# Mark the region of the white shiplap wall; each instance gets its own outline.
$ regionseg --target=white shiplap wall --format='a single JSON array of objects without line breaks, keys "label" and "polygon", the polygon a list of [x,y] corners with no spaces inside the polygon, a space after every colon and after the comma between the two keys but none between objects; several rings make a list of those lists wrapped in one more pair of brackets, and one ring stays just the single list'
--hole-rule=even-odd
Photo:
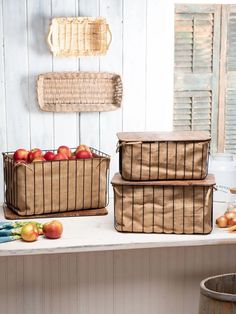
[{"label": "white shiplap wall", "polygon": [[[112,173],[117,169],[117,158],[115,154],[116,132],[122,130],[170,130],[172,122],[171,116],[173,93],[173,65],[174,1],[137,0],[0,0],[0,151],[14,150],[20,147],[28,148],[37,146],[47,149],[63,144],[74,146],[81,142],[98,148],[112,155]],[[88,253],[61,255],[14,257],[0,258],[0,313],[42,314],[157,314],[197,314],[200,278],[218,273],[235,271],[236,255],[234,245],[224,247],[178,248]],[[105,113],[48,113],[39,111],[35,95],[35,81],[38,74],[50,71],[79,70],[89,70],[113,71],[122,74],[124,85],[124,100],[122,110]],[[101,15],[107,18],[113,34],[113,41],[107,55],[103,57],[71,58],[65,59],[55,58],[49,53],[45,39],[51,17],[68,15],[95,16]],[[0,163],[0,203],[3,199],[2,163]],[[191,0],[182,2],[198,2]]]},{"label": "white shiplap wall", "polygon": [[[172,29],[174,9],[173,3],[167,4],[153,0],[30,0],[1,0],[0,5],[0,100],[0,151],[7,151],[22,147],[28,148],[39,147],[47,149],[57,147],[63,144],[73,147],[80,143],[84,143],[104,151],[112,156],[111,173],[117,170],[118,166],[115,148],[117,140],[116,135],[117,131],[158,130],[166,130],[171,129],[173,50],[169,49],[173,42]],[[38,107],[35,91],[35,83],[38,74],[53,71],[75,71],[73,70],[90,71],[107,71],[120,73],[123,77],[124,89],[124,99],[122,108],[114,112],[98,113],[53,113],[41,112]],[[106,56],[98,57],[68,58],[53,57],[50,53],[45,40],[51,18],[61,16],[101,16],[106,17],[112,31],[113,41]],[[0,168],[0,201],[3,201],[2,162]],[[163,31],[166,27],[165,40],[163,40]]]}]

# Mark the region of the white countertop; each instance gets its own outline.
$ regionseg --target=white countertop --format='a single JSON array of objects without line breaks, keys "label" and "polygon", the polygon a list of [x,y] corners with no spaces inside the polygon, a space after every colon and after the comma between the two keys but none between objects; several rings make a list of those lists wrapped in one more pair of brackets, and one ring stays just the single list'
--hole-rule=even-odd
[{"label": "white countertop", "polygon": [[[46,239],[42,236],[35,242],[29,243],[19,240],[0,244],[0,256],[10,256],[27,255],[40,254],[63,253],[114,250],[148,248],[171,247],[198,246],[232,244],[236,243],[236,233],[231,233],[224,229],[220,229],[214,226],[212,233],[208,235],[185,235],[163,234],[144,234],[120,233],[115,230],[113,226],[113,205],[111,201],[108,215],[104,216],[76,217],[58,218],[63,223],[64,231],[61,239],[53,240]],[[214,216],[224,212],[225,208],[225,204],[214,204]],[[36,219],[40,222],[45,222],[51,219]],[[1,210],[0,216],[1,220],[4,218]]]}]

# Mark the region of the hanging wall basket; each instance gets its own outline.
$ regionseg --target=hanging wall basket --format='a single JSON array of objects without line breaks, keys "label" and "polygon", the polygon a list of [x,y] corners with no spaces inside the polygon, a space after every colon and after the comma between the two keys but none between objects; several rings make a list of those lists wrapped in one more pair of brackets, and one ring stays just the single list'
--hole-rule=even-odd
[{"label": "hanging wall basket", "polygon": [[37,82],[37,93],[39,105],[42,111],[59,112],[92,112],[110,111],[118,109],[121,105],[123,91],[121,77],[117,74],[102,72],[53,72],[39,75]]},{"label": "hanging wall basket", "polygon": [[109,26],[104,18],[80,17],[63,17],[59,18],[53,18],[50,27],[47,40],[50,50],[53,54],[55,56],[65,57],[74,56],[78,57],[83,56],[91,56],[102,55],[106,54],[112,39],[112,36],[110,31]]}]

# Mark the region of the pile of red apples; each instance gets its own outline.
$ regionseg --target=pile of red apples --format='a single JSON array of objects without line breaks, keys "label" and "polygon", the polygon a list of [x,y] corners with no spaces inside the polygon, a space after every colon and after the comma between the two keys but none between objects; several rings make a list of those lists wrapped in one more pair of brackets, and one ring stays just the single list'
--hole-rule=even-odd
[{"label": "pile of red apples", "polygon": [[29,151],[25,149],[22,148],[15,151],[13,157],[14,161],[18,162],[27,163],[35,162],[40,161],[66,160],[85,159],[91,158],[94,156],[93,155],[89,147],[83,144],[84,145],[79,145],[73,153],[70,148],[66,146],[61,146],[58,148],[56,154],[52,151],[43,152],[40,148],[34,148]]}]

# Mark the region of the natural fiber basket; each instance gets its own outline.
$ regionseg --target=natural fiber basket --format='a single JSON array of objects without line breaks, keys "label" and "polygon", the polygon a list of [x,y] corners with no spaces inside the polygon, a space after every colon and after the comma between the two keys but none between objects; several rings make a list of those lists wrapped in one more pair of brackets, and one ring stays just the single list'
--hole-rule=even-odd
[{"label": "natural fiber basket", "polygon": [[37,88],[38,102],[40,107],[43,111],[60,112],[87,112],[92,111],[96,112],[107,111],[118,109],[121,105],[123,88],[121,78],[118,74],[114,74],[105,72],[56,72],[52,73],[40,74],[37,81]]},{"label": "natural fiber basket", "polygon": [[60,18],[53,18],[50,27],[47,39],[48,44],[51,51],[55,56],[59,56],[63,57],[74,56],[81,57],[79,56],[104,55],[107,51],[112,40],[112,36],[109,27],[104,18],[80,17],[62,17]]}]

